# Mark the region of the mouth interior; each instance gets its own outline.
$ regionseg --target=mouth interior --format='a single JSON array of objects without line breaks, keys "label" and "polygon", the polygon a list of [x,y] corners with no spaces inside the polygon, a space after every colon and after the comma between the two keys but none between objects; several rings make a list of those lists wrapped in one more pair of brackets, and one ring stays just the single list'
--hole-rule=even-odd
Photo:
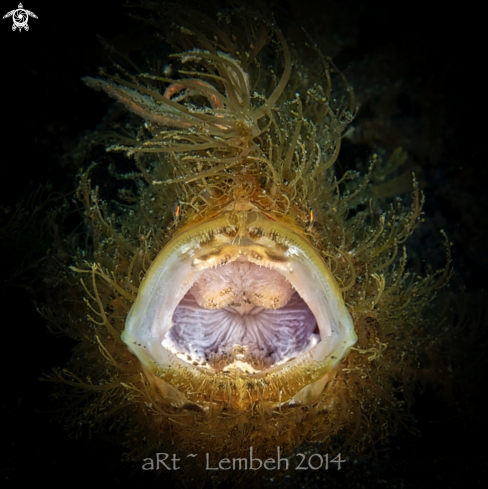
[{"label": "mouth interior", "polygon": [[163,340],[163,346],[181,359],[192,364],[218,371],[236,368],[249,373],[265,370],[287,362],[313,347],[321,341],[316,319],[308,306],[285,277],[275,270],[257,265],[244,259],[239,259],[224,265],[203,270],[176,308],[172,319],[173,325]]}]

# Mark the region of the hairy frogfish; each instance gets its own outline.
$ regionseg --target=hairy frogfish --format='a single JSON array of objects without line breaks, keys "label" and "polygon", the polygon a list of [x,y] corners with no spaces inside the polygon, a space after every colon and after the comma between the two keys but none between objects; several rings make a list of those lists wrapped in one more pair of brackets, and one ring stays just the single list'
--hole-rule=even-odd
[{"label": "hairy frogfish", "polygon": [[[366,451],[398,424],[419,374],[419,359],[431,353],[433,324],[428,313],[433,296],[449,279],[450,267],[422,276],[409,272],[405,243],[422,218],[422,196],[414,176],[409,180],[411,200],[381,199],[369,181],[378,169],[398,169],[407,156],[399,147],[388,160],[371,155],[367,174],[341,170],[337,164],[342,140],[357,110],[353,89],[340,71],[305,32],[301,43],[289,41],[270,14],[240,8],[223,10],[216,16],[155,4],[147,22],[160,33],[153,44],[137,61],[123,55],[97,77],[84,78],[85,84],[117,101],[89,142],[93,162],[80,172],[77,199],[83,213],[83,239],[77,229],[76,251],[67,265],[51,262],[54,291],[43,312],[53,325],[79,342],[68,365],[48,377],[59,386],[58,395],[67,398],[65,418],[73,427],[122,426],[131,459],[139,461],[157,452],[210,453],[210,462],[252,452],[263,459],[279,447],[283,455],[305,443],[319,443],[333,451]],[[155,61],[147,61],[156,48],[161,51]]]}]

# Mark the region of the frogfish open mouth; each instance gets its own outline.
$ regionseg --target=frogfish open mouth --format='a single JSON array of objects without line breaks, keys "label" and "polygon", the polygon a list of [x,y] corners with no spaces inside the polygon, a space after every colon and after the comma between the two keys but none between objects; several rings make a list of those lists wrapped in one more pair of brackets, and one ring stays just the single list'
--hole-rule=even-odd
[{"label": "frogfish open mouth", "polygon": [[[59,396],[80,395],[64,416],[74,427],[92,426],[116,419],[125,428],[132,458],[138,460],[170,445],[184,452],[207,452],[217,460],[253,450],[264,455],[280,446],[283,453],[307,441],[362,450],[381,439],[401,420],[415,379],[433,351],[428,310],[434,293],[448,281],[449,268],[422,277],[408,273],[406,249],[402,246],[421,219],[422,197],[413,178],[410,203],[379,201],[369,182],[377,171],[394,175],[407,156],[398,148],[387,162],[372,156],[368,175],[361,177],[355,172],[333,175],[342,136],[357,112],[353,91],[343,75],[307,36],[302,43],[289,44],[270,14],[249,12],[245,8],[225,10],[213,17],[168,5],[153,5],[149,23],[159,29],[166,42],[157,41],[141,58],[142,68],[122,54],[112,71],[83,79],[89,87],[106,93],[118,103],[101,126],[82,145],[88,158],[98,160],[80,173],[78,199],[84,208],[85,245],[77,229],[49,265],[56,291],[43,312],[52,325],[79,341],[69,365],[48,377],[59,384]],[[155,62],[146,61],[157,48],[162,51]]]},{"label": "frogfish open mouth", "polygon": [[[201,383],[217,378],[247,377],[252,388],[237,389],[233,397],[236,406],[248,408],[251,403],[261,400],[280,402],[304,401],[322,391],[329,372],[337,365],[357,339],[351,317],[345,306],[340,288],[318,253],[300,231],[267,216],[251,203],[231,204],[232,210],[224,210],[215,217],[192,226],[178,234],[156,257],[146,275],[127,319],[122,339],[141,362],[142,366],[157,379],[168,381],[183,369],[185,377],[193,376],[192,387],[197,393],[189,397],[179,394],[180,402],[193,401],[203,406],[210,400],[210,393],[199,389]],[[229,382],[224,382],[225,389],[212,390],[213,399],[231,401],[228,392]],[[303,368],[308,370],[298,378],[290,373]],[[274,388],[268,385],[270,376],[275,384]]]}]

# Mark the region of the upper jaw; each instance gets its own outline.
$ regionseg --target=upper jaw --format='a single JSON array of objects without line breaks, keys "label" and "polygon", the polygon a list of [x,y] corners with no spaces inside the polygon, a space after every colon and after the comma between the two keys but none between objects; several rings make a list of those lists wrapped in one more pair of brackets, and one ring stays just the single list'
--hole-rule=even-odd
[{"label": "upper jaw", "polygon": [[[335,280],[316,250],[308,241],[298,228],[271,219],[254,207],[243,210],[227,210],[208,220],[187,227],[167,244],[155,259],[139,289],[137,297],[127,318],[122,338],[131,352],[137,356],[147,371],[155,373],[185,363],[168,348],[168,333],[174,325],[173,318],[176,309],[190,289],[206,270],[229,263],[244,261],[268,268],[284,276],[306,304],[315,317],[320,337],[310,349],[289,360],[258,370],[248,363],[243,356],[236,355],[234,362],[227,365],[226,372],[234,370],[251,377],[261,377],[272,372],[285,373],[295,366],[305,364],[319,366],[322,373],[320,380],[312,382],[315,390],[325,383],[326,374],[332,370],[347,353],[357,339],[352,320],[343,301],[341,292]],[[216,374],[212,368],[193,367],[190,363],[186,366],[192,371],[210,375]]]}]

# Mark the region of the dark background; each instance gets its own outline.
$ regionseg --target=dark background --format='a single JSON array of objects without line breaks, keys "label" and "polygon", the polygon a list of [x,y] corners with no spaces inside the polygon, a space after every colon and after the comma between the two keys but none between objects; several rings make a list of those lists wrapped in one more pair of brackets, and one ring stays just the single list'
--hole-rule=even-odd
[{"label": "dark background", "polygon": [[[488,270],[486,246],[487,207],[486,115],[486,58],[482,14],[472,3],[457,4],[452,10],[443,3],[435,8],[429,2],[383,3],[338,0],[326,2],[280,2],[279,21],[286,35],[292,35],[297,25],[305,24],[326,54],[330,54],[354,87],[361,105],[352,139],[344,143],[340,163],[346,167],[357,159],[365,161],[372,150],[382,147],[390,151],[400,144],[409,151],[411,168],[416,171],[426,196],[426,221],[414,238],[414,255],[438,260],[440,238],[437,230],[444,229],[453,243],[455,286],[463,288],[475,298],[470,304],[474,324],[483,320],[484,299],[475,293],[483,289]],[[39,17],[29,20],[30,31],[11,32],[12,19],[0,21],[1,56],[1,202],[6,210],[40,183],[52,182],[54,189],[69,190],[76,186],[75,170],[60,157],[73,148],[77,137],[94,128],[108,109],[108,98],[85,87],[79,78],[97,73],[97,67],[106,63],[105,55],[95,35],[100,34],[108,40],[128,33],[140,23],[124,16],[123,2],[50,3],[26,0],[23,6]],[[74,484],[126,484],[132,487],[163,485],[163,481],[121,462],[121,448],[103,440],[71,439],[58,423],[50,423],[50,386],[38,381],[42,373],[67,362],[72,342],[50,336],[25,290],[8,282],[19,258],[17,244],[2,238],[2,329],[3,335],[1,401],[3,426],[0,438],[3,450],[0,478],[10,487],[24,487],[32,483],[49,483],[53,488]],[[417,395],[414,413],[418,420],[416,436],[402,429],[375,458],[344,466],[342,473],[328,473],[313,480],[312,474],[292,473],[288,483],[292,487],[440,487],[481,486],[483,471],[488,470],[485,447],[487,431],[483,415],[483,385],[477,381],[467,391],[479,408],[460,413],[428,389]],[[16,0],[2,3],[4,13],[17,7]],[[473,353],[473,357],[484,355],[483,343]]]}]

